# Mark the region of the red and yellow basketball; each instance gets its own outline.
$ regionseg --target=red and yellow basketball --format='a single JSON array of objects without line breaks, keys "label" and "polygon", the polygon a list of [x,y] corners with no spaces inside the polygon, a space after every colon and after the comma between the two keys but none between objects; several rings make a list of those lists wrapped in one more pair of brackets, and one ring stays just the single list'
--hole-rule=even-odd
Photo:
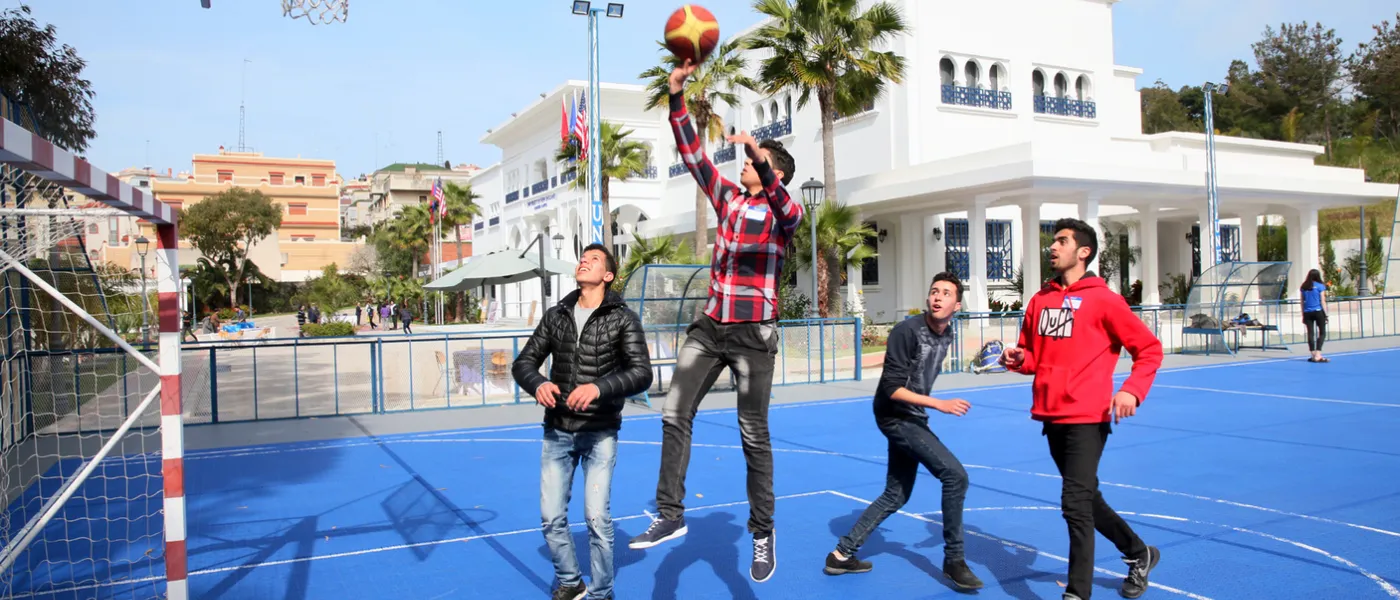
[{"label": "red and yellow basketball", "polygon": [[669,18],[665,26],[664,38],[667,48],[677,57],[683,60],[689,57],[695,65],[704,62],[719,42],[719,25],[710,11],[698,5],[687,4],[676,10]]}]

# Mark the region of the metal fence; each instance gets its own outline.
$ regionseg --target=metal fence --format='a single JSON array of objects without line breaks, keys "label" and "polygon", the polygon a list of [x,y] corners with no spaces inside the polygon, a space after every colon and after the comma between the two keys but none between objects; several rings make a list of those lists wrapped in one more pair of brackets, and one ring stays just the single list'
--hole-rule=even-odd
[{"label": "metal fence", "polygon": [[[1337,341],[1400,335],[1400,296],[1328,299],[1327,341]],[[1249,301],[1240,305],[1240,312],[1271,329],[1251,328],[1233,331],[1227,330],[1224,334],[1232,348],[1277,348],[1306,341],[1300,302],[1294,301]],[[957,341],[944,367],[945,371],[969,371],[976,356],[985,344],[996,340],[1009,347],[1017,343],[1024,312],[964,313],[958,315],[955,322]],[[1192,316],[1187,312],[1199,312],[1199,306],[1189,310],[1185,305],[1164,305],[1151,307],[1134,307],[1133,311],[1162,342],[1165,353],[1211,353],[1224,351],[1219,339],[1187,331]]]},{"label": "metal fence", "polygon": [[[498,405],[535,401],[516,386],[509,370],[531,333],[529,329],[486,333],[432,334],[374,337],[312,338],[186,344],[183,349],[182,385],[187,423],[211,423],[396,412]],[[860,379],[860,320],[846,318],[780,321],[774,385],[786,385]],[[647,395],[653,397],[669,389],[676,351],[685,340],[685,327],[647,328],[647,340],[653,363],[654,382]],[[723,373],[714,388],[721,391],[732,385],[732,379]]]}]

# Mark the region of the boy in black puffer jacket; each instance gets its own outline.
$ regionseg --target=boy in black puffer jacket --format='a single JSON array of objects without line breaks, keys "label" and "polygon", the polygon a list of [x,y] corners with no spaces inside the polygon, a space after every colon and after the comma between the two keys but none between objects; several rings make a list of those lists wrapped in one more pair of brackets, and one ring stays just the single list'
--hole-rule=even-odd
[{"label": "boy in black puffer jacket", "polygon": [[[628,308],[619,294],[608,290],[618,269],[615,258],[599,243],[585,248],[575,274],[579,288],[549,309],[512,366],[516,383],[545,407],[543,446],[541,460],[541,513],[545,536],[560,585],[553,593],[553,599],[579,600],[586,595],[593,600],[611,598],[613,585],[613,529],[608,507],[622,411],[626,398],[648,389],[653,381],[647,346],[638,314]],[[568,502],[575,468],[581,460],[586,480],[585,515],[590,534],[591,590],[583,583],[568,524]],[[540,372],[540,367],[551,354],[554,359],[548,380]]]}]

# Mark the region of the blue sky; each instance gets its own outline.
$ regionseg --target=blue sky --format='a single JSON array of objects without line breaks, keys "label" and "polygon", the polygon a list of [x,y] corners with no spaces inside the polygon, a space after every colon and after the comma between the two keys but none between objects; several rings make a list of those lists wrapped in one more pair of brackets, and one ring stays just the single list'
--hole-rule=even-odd
[{"label": "blue sky", "polygon": [[[57,26],[60,40],[75,47],[88,64],[85,74],[94,86],[97,136],[86,154],[99,167],[113,172],[129,166],[188,169],[192,153],[237,146],[241,72],[246,58],[247,147],[272,155],[335,159],[342,174],[352,178],[394,161],[435,161],[438,130],[443,132],[445,157],[454,163],[492,164],[500,158],[498,149],[477,142],[485,131],[567,79],[587,79],[585,18],[572,15],[565,0],[359,0],[351,4],[349,22],[316,26],[283,17],[277,0],[213,0],[213,9],[202,9],[198,0],[30,0],[36,19]],[[1372,36],[1371,25],[1396,17],[1395,0],[1124,0],[1114,8],[1116,62],[1145,69],[1138,85],[1149,86],[1159,78],[1174,87],[1220,77],[1234,57],[1247,59],[1265,24],[1320,20],[1343,38],[1347,53]],[[603,20],[601,70],[605,81],[630,82],[658,60],[656,44],[667,16],[680,2],[628,2],[624,19]],[[758,21],[749,0],[706,0],[727,36]],[[18,0],[0,0],[0,9],[18,6]]]}]

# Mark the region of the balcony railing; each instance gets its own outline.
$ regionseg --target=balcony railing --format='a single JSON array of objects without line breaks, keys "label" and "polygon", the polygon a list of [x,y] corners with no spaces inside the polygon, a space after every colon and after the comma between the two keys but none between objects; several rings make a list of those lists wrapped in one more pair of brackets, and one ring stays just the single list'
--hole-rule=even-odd
[{"label": "balcony railing", "polygon": [[578,173],[576,169],[571,169],[560,176],[559,181],[559,185],[564,185],[569,183],[577,179]]},{"label": "balcony railing", "polygon": [[491,217],[489,220],[489,226],[495,226],[499,224],[500,218],[498,217]]},{"label": "balcony railing", "polygon": [[678,177],[688,172],[684,163],[671,164],[668,170],[669,177],[673,178]]},{"label": "balcony railing", "polygon": [[519,190],[515,190],[510,192],[506,194],[504,202],[508,204],[518,200],[520,195]]},{"label": "balcony railing", "polygon": [[792,123],[790,117],[753,129],[752,136],[758,141],[762,141],[776,138],[792,134]]},{"label": "balcony railing", "polygon": [[637,178],[642,179],[657,179],[658,175],[658,168],[655,166],[647,166],[642,172],[637,175]]},{"label": "balcony railing", "polygon": [[942,85],[942,103],[947,104],[1003,110],[1012,110],[1012,96],[1010,92],[951,85]]},{"label": "balcony railing", "polygon": [[550,188],[557,187],[559,184],[559,179],[557,175],[550,177]]},{"label": "balcony railing", "polygon": [[734,160],[736,156],[736,147],[730,143],[716,152],[714,162],[717,164],[722,164],[730,162]]},{"label": "balcony railing", "polygon": [[535,183],[531,186],[531,194],[539,194],[549,189],[549,180],[542,180]]},{"label": "balcony railing", "polygon": [[1037,113],[1089,119],[1096,119],[1096,104],[1092,102],[1060,97],[1034,96],[1034,111]]},{"label": "balcony railing", "polygon": [[485,226],[485,222],[478,221],[473,224],[473,230],[478,231],[482,230]]}]

